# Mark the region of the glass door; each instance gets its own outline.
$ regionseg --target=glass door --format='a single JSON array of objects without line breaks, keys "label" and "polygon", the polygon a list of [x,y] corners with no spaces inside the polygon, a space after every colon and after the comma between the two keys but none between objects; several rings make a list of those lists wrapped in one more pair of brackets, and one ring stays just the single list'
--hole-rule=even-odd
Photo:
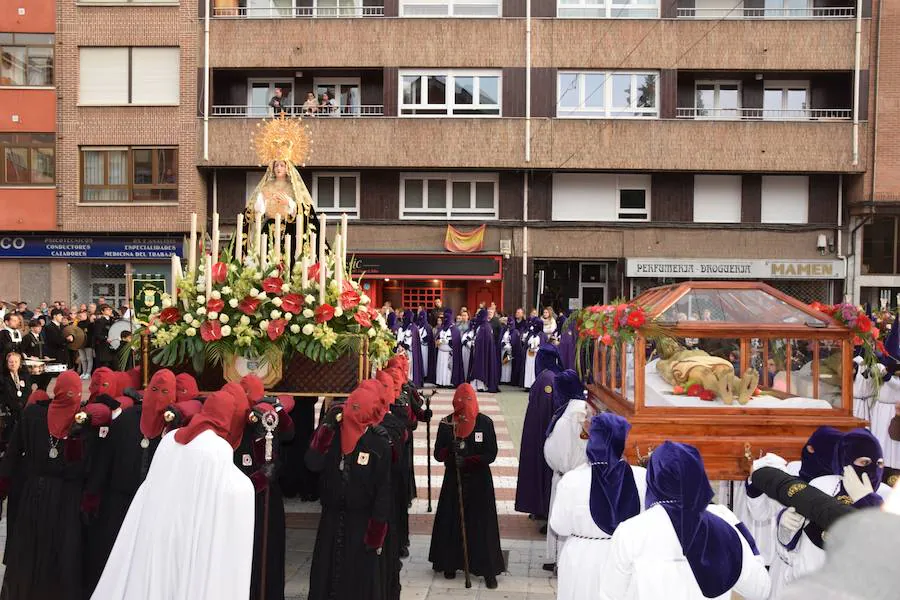
[{"label": "glass door", "polygon": [[764,92],[764,108],[763,115],[764,119],[777,120],[804,120],[809,118],[810,114],[808,101],[809,95],[809,82],[803,81],[796,82],[766,82]]},{"label": "glass door", "polygon": [[251,117],[263,118],[269,116],[275,116],[275,111],[269,105],[275,94],[275,89],[280,89],[282,96],[282,105],[289,115],[294,102],[293,91],[293,82],[289,80],[270,80],[248,79],[248,86],[247,115]]},{"label": "glass door", "polygon": [[320,107],[320,114],[331,116],[358,116],[361,110],[360,97],[360,78],[349,78],[345,79],[315,79],[315,91]]},{"label": "glass door", "polygon": [[699,118],[724,119],[735,119],[741,116],[740,88],[740,82],[701,81],[696,83],[695,92],[695,115]]},{"label": "glass door", "polygon": [[315,16],[320,17],[338,17],[345,18],[362,16],[362,4],[361,0],[315,0]]}]

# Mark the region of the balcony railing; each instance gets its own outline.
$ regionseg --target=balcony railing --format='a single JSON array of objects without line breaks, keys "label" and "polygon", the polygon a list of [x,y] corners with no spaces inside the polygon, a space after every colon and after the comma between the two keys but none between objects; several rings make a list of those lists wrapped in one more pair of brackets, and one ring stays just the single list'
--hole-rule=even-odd
[{"label": "balcony railing", "polygon": [[852,116],[852,109],[787,109],[779,110],[755,108],[728,109],[723,108],[676,108],[676,117],[681,119],[734,120],[790,121],[843,121],[850,120]]},{"label": "balcony railing", "polygon": [[682,18],[711,19],[763,19],[767,18],[774,19],[816,19],[839,18],[851,18],[855,16],[855,7],[813,7],[809,8],[738,8],[731,9],[715,8],[677,8],[677,17]]},{"label": "balcony railing", "polygon": [[[320,107],[316,109],[308,109],[301,106],[295,106],[285,107],[284,111],[287,116],[316,117],[323,118],[348,117],[371,117],[384,116],[384,105],[348,105],[346,106],[334,106]],[[270,106],[224,105],[213,105],[210,113],[212,117],[255,118],[263,118],[275,116],[275,112]]]},{"label": "balcony railing", "polygon": [[228,7],[215,7],[211,16],[218,18],[247,18],[270,19],[308,18],[344,18],[377,17],[384,16],[384,6],[336,6],[330,7],[318,6],[316,7]]}]

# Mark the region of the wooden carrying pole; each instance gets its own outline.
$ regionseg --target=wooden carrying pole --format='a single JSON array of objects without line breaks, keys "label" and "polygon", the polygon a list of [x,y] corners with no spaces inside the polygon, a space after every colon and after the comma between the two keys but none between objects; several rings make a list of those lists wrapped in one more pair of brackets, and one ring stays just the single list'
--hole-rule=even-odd
[{"label": "wooden carrying pole", "polygon": [[[469,563],[467,539],[465,516],[462,483],[462,471],[456,461],[457,455],[454,455],[454,464],[456,465],[457,479],[457,484],[461,537],[463,552],[464,575],[466,588],[471,588],[471,580],[469,570]],[[454,440],[457,439],[456,432],[456,423],[454,422],[453,428]]]},{"label": "wooden carrying pole", "polygon": [[141,375],[142,385],[145,389],[149,386],[150,372],[150,332],[146,329],[141,330]]}]

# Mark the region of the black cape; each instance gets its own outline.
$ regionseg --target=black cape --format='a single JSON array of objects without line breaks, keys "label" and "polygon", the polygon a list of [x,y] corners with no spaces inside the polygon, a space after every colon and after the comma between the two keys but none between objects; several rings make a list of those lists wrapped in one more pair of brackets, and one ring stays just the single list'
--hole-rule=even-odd
[{"label": "black cape", "polygon": [[295,406],[290,415],[295,427],[294,438],[290,441],[285,440],[281,447],[281,453],[280,458],[283,463],[279,473],[279,482],[283,495],[290,498],[297,497],[304,501],[313,501],[318,500],[318,474],[311,471],[304,462],[304,457],[315,429],[316,416],[315,411],[315,401],[298,397]]},{"label": "black cape", "polygon": [[322,509],[312,560],[308,600],[381,600],[384,588],[381,578],[381,557],[364,542],[370,519],[383,523],[389,522],[391,510],[391,453],[389,442],[369,428],[363,435],[352,452],[345,457],[341,455],[340,430],[336,431],[328,451],[323,455],[310,448],[306,458],[309,469],[320,473],[319,490]]},{"label": "black cape", "polygon": [[[473,432],[465,440],[460,454],[464,457],[473,457],[462,469],[462,486],[470,573],[481,576],[495,576],[505,570],[501,548],[495,494],[489,465],[497,458],[497,443],[493,422],[488,416],[479,412]],[[429,559],[436,571],[453,572],[464,569],[457,483],[457,469],[452,449],[453,439],[452,427],[445,417],[440,423],[435,444],[435,459],[445,463],[445,472],[434,521]]]},{"label": "black cape", "polygon": [[407,428],[406,419],[399,416],[396,412],[388,412],[382,420],[381,427],[387,435],[390,444],[391,458],[391,510],[382,558],[382,567],[384,590],[384,598],[391,600],[399,600],[401,588],[399,574],[402,567],[399,552],[405,536],[408,536],[408,506],[407,459],[404,438]]}]

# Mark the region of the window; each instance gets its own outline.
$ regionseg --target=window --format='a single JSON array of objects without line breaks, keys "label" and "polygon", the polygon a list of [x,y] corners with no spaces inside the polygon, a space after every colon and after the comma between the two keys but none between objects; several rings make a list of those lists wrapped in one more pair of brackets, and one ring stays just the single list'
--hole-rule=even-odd
[{"label": "window", "polygon": [[715,118],[730,119],[741,118],[741,89],[740,82],[722,81],[698,81],[695,85],[695,113],[698,118]]},{"label": "window", "polygon": [[742,194],[742,177],[725,175],[694,175],[694,196],[693,221],[700,223],[741,223]]},{"label": "window", "polygon": [[417,71],[400,73],[400,114],[410,116],[501,116],[500,86],[500,71]]},{"label": "window", "polygon": [[806,224],[808,219],[809,183],[807,176],[764,176],[762,180],[761,223],[773,223]]},{"label": "window", "polygon": [[765,0],[765,16],[774,18],[797,17],[801,18],[810,16],[812,13],[811,7],[812,3],[810,0]]},{"label": "window", "polygon": [[180,0],[77,0],[77,4],[96,4],[111,5],[134,4],[157,4],[178,5]]},{"label": "window", "polygon": [[644,18],[659,18],[659,0],[558,0],[557,14],[558,18],[625,18],[629,19]]},{"label": "window", "polygon": [[410,173],[401,175],[400,186],[400,217],[408,219],[497,219],[498,189],[499,177],[495,174],[461,173],[457,174],[437,173]]},{"label": "window", "polygon": [[180,98],[180,48],[139,47],[81,47],[79,67],[80,78],[79,104],[87,105],[178,105]]},{"label": "window", "polygon": [[112,148],[81,148],[81,203],[172,203],[178,201],[178,169],[176,148],[141,147],[116,147]]},{"label": "window", "polygon": [[650,201],[651,179],[649,175],[623,175],[600,173],[556,173],[553,178],[552,205],[552,220],[559,221],[648,221],[650,217]]},{"label": "window", "polygon": [[360,185],[358,173],[314,173],[313,178],[313,201],[318,212],[333,215],[347,214],[350,218],[359,218],[359,207]]},{"label": "window", "polygon": [[658,118],[658,73],[646,73],[587,71],[589,72],[562,72],[558,73],[557,116],[563,118]]},{"label": "window", "polygon": [[53,86],[54,34],[9,33],[0,33],[0,86]]},{"label": "window", "polygon": [[764,84],[763,118],[774,120],[790,120],[805,119],[810,116],[808,101],[809,93],[809,81],[786,82],[772,81]]},{"label": "window", "polygon": [[3,154],[3,171],[0,175],[0,185],[15,186],[34,186],[53,185],[55,181],[55,134],[35,133],[5,133],[0,135],[0,148]]},{"label": "window", "polygon": [[501,5],[499,0],[400,0],[400,17],[440,17],[444,16],[455,17],[501,17]]},{"label": "window", "polygon": [[897,238],[898,228],[898,218],[882,215],[863,227],[863,245],[861,274],[886,275],[898,274],[898,258],[897,254],[898,242]]}]

